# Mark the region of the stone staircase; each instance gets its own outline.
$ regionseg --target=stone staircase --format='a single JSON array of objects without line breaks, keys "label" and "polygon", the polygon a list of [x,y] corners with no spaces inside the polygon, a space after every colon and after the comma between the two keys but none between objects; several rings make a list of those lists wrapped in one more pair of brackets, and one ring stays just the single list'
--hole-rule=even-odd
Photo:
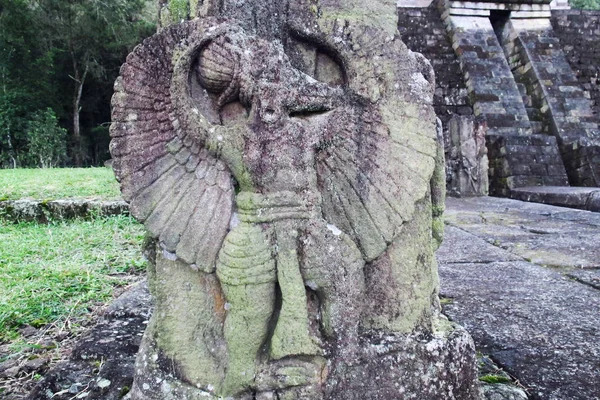
[{"label": "stone staircase", "polygon": [[570,182],[573,186],[600,186],[600,133],[597,116],[593,112],[589,93],[582,89],[562,50],[559,38],[555,36],[549,21],[533,30],[526,20],[509,20],[500,30],[500,35],[505,52],[516,81],[524,91],[523,99],[534,131],[553,136],[560,149],[561,161],[564,166]]},{"label": "stone staircase", "polygon": [[524,63],[520,49],[516,44],[516,34],[505,26],[511,22],[506,21],[495,26],[495,31],[505,53],[506,58],[516,83],[521,94],[521,98],[526,110],[532,130],[532,135],[526,140],[521,139],[507,144],[507,154],[513,152],[520,146],[528,146],[529,150],[521,149],[520,152],[529,152],[530,158],[523,160],[516,160],[520,163],[513,169],[520,175],[513,183],[512,188],[532,186],[569,186],[569,180],[560,153],[557,141],[550,130],[546,117],[542,111],[544,107],[538,95],[539,90],[539,84],[534,76],[531,64]]},{"label": "stone staircase", "polygon": [[[548,0],[517,0],[474,2],[455,0],[434,0],[431,6],[425,1],[420,8],[400,8],[399,28],[403,39],[412,50],[426,54],[436,69],[436,112],[442,120],[447,142],[451,136],[448,127],[459,107],[449,107],[451,97],[448,82],[456,76],[458,63],[472,111],[477,134],[485,138],[489,163],[489,194],[517,198],[541,198],[545,196],[561,204],[562,198],[576,198],[579,206],[583,208],[588,191],[567,190],[570,186],[600,187],[600,139],[599,118],[600,88],[597,62],[600,58],[600,12],[584,16],[579,12],[565,11],[557,21]],[[450,49],[443,41],[437,16],[441,19],[454,54],[447,54]],[[448,170],[457,162],[447,148]],[[583,42],[591,50],[581,48]]]},{"label": "stone staircase", "polygon": [[547,185],[558,186],[569,185],[555,137],[542,134],[543,126],[540,113],[536,113],[532,98],[528,95],[525,82],[516,81],[513,71],[518,60],[507,56],[489,17],[489,10],[475,11],[451,7],[457,2],[441,2],[441,6],[447,9],[442,15],[459,60],[473,106],[475,114],[484,118],[487,123],[486,143],[490,168],[490,195],[509,196],[512,189],[519,187]]},{"label": "stone staircase", "polygon": [[521,187],[536,186],[568,186],[568,182],[555,139],[550,136],[539,134],[513,136],[489,135],[485,138],[488,149],[488,157],[490,161],[490,176],[494,176],[501,186],[495,188],[494,195],[509,196],[512,189]]}]

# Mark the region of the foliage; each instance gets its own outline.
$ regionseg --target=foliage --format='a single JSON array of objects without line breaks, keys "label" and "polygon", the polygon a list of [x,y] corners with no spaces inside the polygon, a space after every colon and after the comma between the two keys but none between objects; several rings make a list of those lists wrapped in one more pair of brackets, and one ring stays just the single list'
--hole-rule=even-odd
[{"label": "foliage", "polygon": [[39,29],[39,17],[29,6],[27,0],[0,0],[0,166],[18,167],[27,164],[27,138],[26,133],[28,122],[36,111],[48,107],[56,108],[57,104],[53,82],[54,77],[53,50],[44,44],[43,34]]},{"label": "foliage", "polygon": [[27,135],[28,121],[34,119],[36,114],[51,107],[57,117],[61,126],[68,129],[69,134],[68,151],[71,164],[99,165],[109,157],[106,125],[110,120],[110,99],[113,83],[126,56],[132,47],[154,31],[154,15],[150,16],[147,10],[149,4],[154,4],[155,0],[0,0],[0,167],[34,166],[40,161],[27,156],[29,143]]},{"label": "foliage", "polygon": [[572,8],[579,9],[596,10],[600,10],[600,0],[569,0],[569,3]]},{"label": "foliage", "polygon": [[100,218],[90,221],[75,221],[44,225],[31,223],[19,224],[0,222],[0,240],[3,244],[0,248],[0,342],[17,337],[17,327],[27,324],[37,327],[88,312],[88,308],[96,303],[110,298],[114,287],[125,284],[124,274],[143,271],[144,263],[140,250],[144,235],[143,227],[129,217]]},{"label": "foliage", "polygon": [[45,200],[64,198],[97,198],[105,200],[120,199],[119,187],[113,172],[110,168],[100,167],[98,168],[73,168],[40,170],[32,169],[0,169],[0,200],[15,200],[21,198],[47,199]]},{"label": "foliage", "polygon": [[67,130],[57,125],[58,121],[52,109],[49,108],[43,111],[36,112],[33,116],[28,125],[27,136],[29,151],[29,155],[35,159],[41,168],[56,167],[66,159],[66,140]]},{"label": "foliage", "polygon": [[[126,55],[139,40],[153,31],[153,25],[141,20],[139,16],[145,2],[141,0],[86,0],[76,1],[54,0],[34,0],[35,7],[40,10],[44,29],[48,32],[51,45],[58,50],[57,62],[62,68],[60,77],[71,98],[65,106],[71,119],[71,154],[75,165],[79,166],[86,162],[86,142],[82,136],[80,116],[83,109],[90,106],[85,100],[91,96],[86,88],[105,85],[109,88],[108,93],[95,92],[104,103],[99,106],[108,105],[109,97],[116,74]],[[96,99],[90,97],[90,101],[93,105]],[[96,121],[96,125],[106,121]]]},{"label": "foliage", "polygon": [[569,0],[569,5],[573,8],[577,8],[585,10],[600,10],[600,0]]}]

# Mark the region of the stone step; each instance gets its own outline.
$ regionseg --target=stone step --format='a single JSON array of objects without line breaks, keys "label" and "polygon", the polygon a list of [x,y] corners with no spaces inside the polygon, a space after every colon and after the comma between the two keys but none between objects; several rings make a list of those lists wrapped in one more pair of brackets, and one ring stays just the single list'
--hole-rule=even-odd
[{"label": "stone step", "polygon": [[525,84],[516,80],[519,91],[523,97],[528,97],[527,90],[527,88]]},{"label": "stone step", "polygon": [[533,134],[542,134],[544,131],[544,126],[542,121],[538,121],[532,120],[530,119],[531,126],[532,128]]},{"label": "stone step", "polygon": [[546,186],[544,187],[536,186],[514,188],[511,192],[510,197],[518,200],[548,204],[558,206],[582,209],[590,211],[600,212],[600,188],[594,187],[576,187],[554,186]]},{"label": "stone step", "polygon": [[531,122],[540,122],[544,120],[544,115],[539,108],[533,107],[526,107],[527,113]]},{"label": "stone step", "polygon": [[[511,136],[489,135],[486,138],[490,168],[490,174],[506,184],[508,188],[527,186],[551,185],[556,186],[568,186],[568,180],[556,140],[553,136],[537,134]],[[489,192],[494,193],[493,186]],[[507,195],[506,191],[501,193]]]}]

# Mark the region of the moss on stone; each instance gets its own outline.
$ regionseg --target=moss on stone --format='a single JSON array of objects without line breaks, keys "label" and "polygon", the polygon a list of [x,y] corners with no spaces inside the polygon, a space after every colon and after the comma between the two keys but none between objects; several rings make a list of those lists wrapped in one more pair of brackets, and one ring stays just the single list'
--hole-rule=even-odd
[{"label": "moss on stone", "polygon": [[198,6],[199,0],[189,0],[189,18],[191,19],[195,18],[198,14]]},{"label": "moss on stone", "polygon": [[504,376],[498,375],[486,375],[479,377],[479,380],[490,384],[500,384],[511,383],[512,381],[508,378]]},{"label": "moss on stone", "polygon": [[175,23],[181,22],[182,20],[186,20],[189,18],[190,10],[190,5],[189,0],[170,0],[168,4],[168,8],[171,20]]}]

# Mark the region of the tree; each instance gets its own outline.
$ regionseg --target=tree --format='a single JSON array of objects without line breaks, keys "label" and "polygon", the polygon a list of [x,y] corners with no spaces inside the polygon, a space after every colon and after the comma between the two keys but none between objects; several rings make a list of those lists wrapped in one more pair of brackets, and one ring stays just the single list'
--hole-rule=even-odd
[{"label": "tree", "polygon": [[58,121],[52,109],[48,107],[46,110],[40,111],[34,114],[28,125],[27,133],[29,153],[30,157],[42,168],[56,167],[66,159],[66,144],[67,130],[57,125]]},{"label": "tree", "polygon": [[572,8],[581,9],[595,10],[599,10],[600,8],[600,0],[570,0],[569,3]]},{"label": "tree", "polygon": [[40,11],[44,31],[47,32],[51,47],[55,48],[62,64],[62,79],[66,74],[70,81],[71,98],[70,102],[71,128],[71,156],[75,165],[80,166],[84,163],[86,151],[81,128],[81,114],[86,86],[90,79],[112,86],[112,82],[106,81],[116,78],[111,74],[107,74],[108,70],[121,63],[129,50],[143,37],[151,33],[154,28],[153,24],[143,19],[141,13],[145,6],[146,0],[34,0],[35,8]]},{"label": "tree", "polygon": [[14,168],[23,165],[27,144],[26,132],[27,122],[36,111],[43,108],[56,106],[54,87],[52,83],[54,71],[52,50],[46,47],[39,28],[39,20],[37,14],[26,0],[0,0],[0,166],[9,166]]}]

